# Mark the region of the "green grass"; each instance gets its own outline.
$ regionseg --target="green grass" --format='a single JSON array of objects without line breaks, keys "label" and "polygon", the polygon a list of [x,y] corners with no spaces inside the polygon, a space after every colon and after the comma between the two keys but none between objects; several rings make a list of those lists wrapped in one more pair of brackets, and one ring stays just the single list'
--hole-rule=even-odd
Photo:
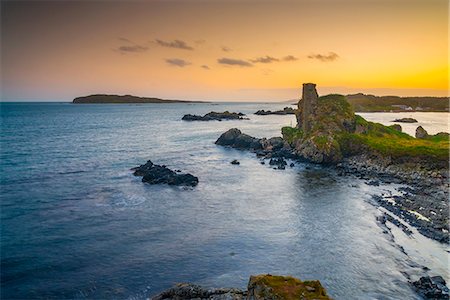
[{"label": "green grass", "polygon": [[288,142],[290,144],[292,144],[303,137],[303,130],[301,129],[290,127],[286,126],[288,127],[283,127],[281,131],[282,131],[282,135],[284,140]]}]

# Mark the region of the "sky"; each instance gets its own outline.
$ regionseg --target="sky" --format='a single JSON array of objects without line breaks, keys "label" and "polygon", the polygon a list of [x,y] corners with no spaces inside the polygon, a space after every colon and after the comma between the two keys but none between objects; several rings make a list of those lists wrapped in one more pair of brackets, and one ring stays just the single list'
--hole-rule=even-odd
[{"label": "sky", "polygon": [[362,92],[378,95],[423,96],[448,96],[448,0],[322,0],[274,1],[227,0],[95,1],[7,1],[1,0],[1,101],[70,101],[75,97],[92,94],[125,94],[172,99],[227,101],[281,101],[301,98],[301,83],[312,82],[317,84],[319,94],[338,93],[346,94]]}]

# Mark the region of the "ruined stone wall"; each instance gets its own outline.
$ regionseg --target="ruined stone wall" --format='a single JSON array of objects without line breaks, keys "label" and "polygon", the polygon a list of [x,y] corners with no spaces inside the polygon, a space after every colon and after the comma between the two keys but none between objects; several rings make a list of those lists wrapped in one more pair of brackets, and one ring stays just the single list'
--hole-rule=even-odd
[{"label": "ruined stone wall", "polygon": [[312,118],[310,117],[314,115],[315,108],[317,105],[318,98],[318,94],[316,90],[316,84],[310,83],[303,84],[302,97],[298,104],[298,113],[296,114],[297,118],[297,127],[302,128],[304,132],[308,132],[311,128],[312,124],[311,125]]}]

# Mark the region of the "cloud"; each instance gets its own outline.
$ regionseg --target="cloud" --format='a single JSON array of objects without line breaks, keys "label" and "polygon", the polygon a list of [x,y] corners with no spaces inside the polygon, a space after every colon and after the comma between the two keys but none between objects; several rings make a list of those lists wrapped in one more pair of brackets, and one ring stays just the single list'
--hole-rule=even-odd
[{"label": "cloud", "polygon": [[322,62],[329,62],[337,60],[339,57],[339,55],[333,52],[329,52],[328,55],[316,54],[312,54],[307,57],[311,59],[316,59]]},{"label": "cloud", "polygon": [[280,60],[278,59],[270,56],[266,56],[264,57],[259,57],[255,59],[251,60],[250,61],[254,63],[268,63],[277,62]]},{"label": "cloud", "polygon": [[191,65],[191,63],[182,59],[176,58],[172,58],[174,59],[165,59],[166,63],[168,63],[170,65],[180,67],[184,67],[190,65]]},{"label": "cloud", "polygon": [[156,39],[156,43],[161,46],[164,47],[174,48],[186,50],[194,50],[194,48],[190,46],[185,42],[181,40],[167,41]]},{"label": "cloud", "polygon": [[126,44],[113,49],[113,50],[118,52],[122,54],[133,53],[145,52],[146,51],[149,49],[147,46],[138,44],[128,39],[123,37],[119,37],[118,40]]},{"label": "cloud", "polygon": [[123,54],[130,53],[135,53],[144,52],[148,50],[148,47],[143,46],[139,45],[132,45],[128,46],[121,46],[116,49],[115,50]]},{"label": "cloud", "polygon": [[233,50],[232,49],[228,47],[224,46],[223,47],[222,45],[221,50],[225,52],[229,52]]},{"label": "cloud", "polygon": [[201,68],[208,70],[210,70],[209,66],[205,65],[202,65]]},{"label": "cloud", "polygon": [[253,65],[247,61],[238,59],[226,58],[221,58],[217,60],[219,64],[232,65],[236,65],[242,67],[252,67]]},{"label": "cloud", "polygon": [[297,61],[298,59],[297,57],[290,55],[288,55],[284,57],[281,59],[284,61]]}]

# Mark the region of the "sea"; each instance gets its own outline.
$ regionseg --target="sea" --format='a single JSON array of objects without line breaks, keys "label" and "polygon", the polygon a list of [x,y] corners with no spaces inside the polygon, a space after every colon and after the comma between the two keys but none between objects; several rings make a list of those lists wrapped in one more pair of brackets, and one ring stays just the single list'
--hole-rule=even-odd
[{"label": "sea", "polygon": [[[397,184],[373,186],[353,176],[338,176],[332,168],[298,162],[284,170],[275,170],[267,163],[263,165],[253,153],[218,146],[213,143],[226,129],[235,128],[256,137],[281,136],[282,126],[296,126],[295,116],[253,115],[258,109],[275,110],[285,107],[287,103],[121,104],[23,103],[1,103],[1,158],[0,162],[1,214],[1,299],[146,299],[179,282],[189,282],[209,287],[246,287],[250,275],[266,273],[295,276],[303,280],[320,280],[333,299],[420,299],[408,282],[425,275],[440,275],[449,280],[449,248],[418,233],[408,236],[389,222],[384,229],[375,218],[385,212],[373,202],[372,195],[397,192]],[[148,161],[193,174],[199,178],[199,185],[193,188],[145,184],[129,170]],[[363,113],[364,118],[389,125],[394,118],[415,117],[419,123],[401,125],[407,133],[413,135],[416,126],[421,125],[430,133],[448,131],[448,113]],[[198,122],[181,121],[183,115],[225,110],[246,113],[249,120]],[[235,159],[241,163],[237,166],[229,163]]]}]

